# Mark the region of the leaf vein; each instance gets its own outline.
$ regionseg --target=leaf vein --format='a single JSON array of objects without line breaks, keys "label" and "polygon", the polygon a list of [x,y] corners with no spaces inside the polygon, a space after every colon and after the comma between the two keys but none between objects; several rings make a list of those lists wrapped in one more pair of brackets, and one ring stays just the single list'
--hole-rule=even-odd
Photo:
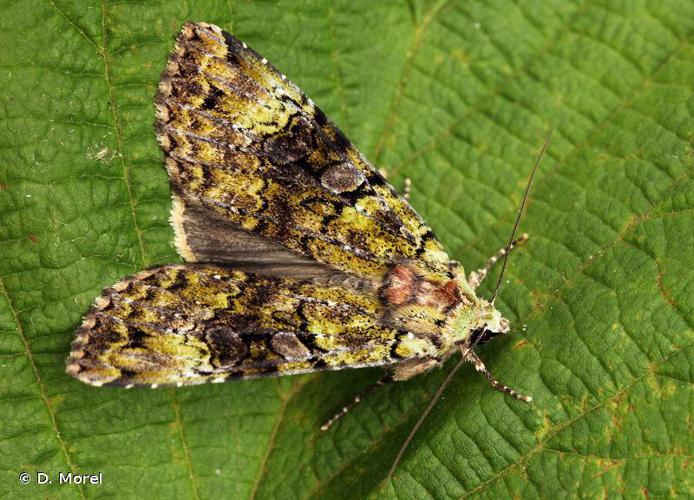
[{"label": "leaf vein", "polygon": [[688,347],[691,343],[669,351],[667,356],[656,362],[652,363],[650,367],[642,374],[631,381],[620,390],[611,396],[596,404],[560,425],[556,426],[553,430],[547,432],[534,448],[530,450],[519,460],[509,465],[484,481],[461,497],[461,499],[467,498],[480,491],[493,482],[506,476],[506,475],[527,462],[538,453],[546,449],[544,443],[589,414],[603,407],[609,403],[620,398],[630,390],[635,385],[649,375],[654,374],[657,369],[671,358]]},{"label": "leaf vein", "polygon": [[[46,409],[52,432],[56,437],[61,451],[66,463],[70,470],[74,475],[78,474],[77,469],[70,455],[67,445],[60,432],[55,412],[54,412],[48,397],[45,386],[43,382],[28,339],[25,334],[17,312],[4,285],[4,281],[0,277],[0,292],[4,297],[8,305],[15,324],[15,330],[21,339],[26,357],[32,370],[37,385],[39,390],[41,400]],[[82,485],[77,485],[81,498],[85,499],[86,496]]]},{"label": "leaf vein", "polygon": [[101,16],[102,46],[99,52],[103,61],[104,71],[104,76],[109,98],[109,108],[111,112],[113,120],[113,128],[116,138],[116,144],[118,152],[117,156],[123,173],[123,179],[127,190],[129,201],[130,213],[139,248],[141,263],[143,267],[147,267],[149,263],[146,255],[144,243],[143,232],[138,224],[136,209],[136,202],[134,194],[134,189],[130,175],[130,171],[125,160],[123,132],[115,97],[111,71],[111,58],[108,48],[107,19],[107,0],[102,0],[101,5]]},{"label": "leaf vein", "polygon": [[192,487],[193,499],[198,500],[200,497],[198,479],[195,474],[193,469],[191,455],[185,434],[181,414],[180,405],[176,397],[176,389],[172,389],[171,392],[173,407],[175,417],[174,424],[179,435],[180,442],[184,455],[184,460]]},{"label": "leaf vein", "polygon": [[450,0],[446,0],[435,5],[425,16],[422,22],[419,26],[415,26],[411,44],[405,56],[405,62],[392,99],[389,112],[384,123],[384,126],[375,147],[374,158],[374,164],[378,165],[387,140],[388,135],[394,126],[397,120],[397,116],[398,106],[401,101],[408,78],[413,68],[414,58],[417,53],[422,46],[424,37],[428,29],[439,13],[443,11],[450,3]]},{"label": "leaf vein", "polygon": [[84,39],[98,52],[99,48],[97,44],[89,37],[85,31],[81,28],[61,9],[58,6],[53,0],[47,0],[48,2],[53,8],[71,27],[77,31],[80,36]]}]

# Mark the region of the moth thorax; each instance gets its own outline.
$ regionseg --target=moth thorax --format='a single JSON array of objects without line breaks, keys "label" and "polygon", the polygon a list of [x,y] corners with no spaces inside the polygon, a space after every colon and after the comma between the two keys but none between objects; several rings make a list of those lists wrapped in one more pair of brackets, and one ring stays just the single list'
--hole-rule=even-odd
[{"label": "moth thorax", "polygon": [[437,276],[427,276],[411,264],[398,264],[393,267],[386,277],[381,290],[381,294],[386,304],[395,307],[411,305],[427,306],[445,310],[451,310],[465,301],[465,297],[461,294],[457,281],[452,279],[442,279]]}]

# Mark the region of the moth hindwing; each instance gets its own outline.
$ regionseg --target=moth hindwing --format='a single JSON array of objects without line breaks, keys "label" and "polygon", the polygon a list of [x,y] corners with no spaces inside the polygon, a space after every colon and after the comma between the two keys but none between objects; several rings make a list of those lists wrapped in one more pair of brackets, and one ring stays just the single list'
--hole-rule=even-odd
[{"label": "moth hindwing", "polygon": [[156,98],[157,137],[164,154],[173,194],[172,221],[177,249],[187,264],[165,266],[144,271],[104,289],[78,330],[68,362],[68,373],[91,385],[183,385],[352,367],[390,365],[394,380],[407,379],[443,361],[454,351],[508,330],[508,323],[492,305],[474,294],[479,275],[469,284],[461,265],[450,259],[429,227],[310,99],[265,59],[230,34],[211,24],[186,22],[164,69]]}]

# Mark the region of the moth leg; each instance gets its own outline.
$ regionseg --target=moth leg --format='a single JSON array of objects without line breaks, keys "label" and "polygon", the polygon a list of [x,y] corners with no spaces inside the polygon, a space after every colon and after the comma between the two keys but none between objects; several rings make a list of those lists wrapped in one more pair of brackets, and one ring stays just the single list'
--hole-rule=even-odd
[{"label": "moth leg", "polygon": [[[407,176],[404,180],[402,196],[404,199],[409,201],[411,190],[411,184],[412,186],[411,179]],[[387,172],[383,169],[379,169],[378,172],[384,179],[388,178]]]},{"label": "moth leg", "polygon": [[439,360],[432,358],[425,358],[423,359],[413,359],[399,363],[393,367],[393,380],[398,381],[402,381],[407,380],[428,370],[435,365],[439,364]]},{"label": "moth leg", "polygon": [[352,402],[345,406],[325,423],[321,427],[321,431],[326,431],[339,419],[349,412],[363,400],[367,396],[374,392],[379,387],[395,381],[404,381],[423,372],[428,370],[439,363],[438,359],[430,358],[412,359],[395,365],[392,370],[392,374],[387,374],[375,383],[368,386],[364,389],[354,398]]},{"label": "moth leg", "polygon": [[411,185],[412,187],[411,179],[408,177],[404,178],[403,193],[402,195],[404,199],[409,201],[409,199],[411,191]]},{"label": "moth leg", "polygon": [[[499,259],[503,257],[506,253],[506,247],[502,247],[495,255],[490,258],[482,268],[470,273],[468,280],[470,287],[474,290],[482,283],[487,276],[489,271]],[[510,251],[527,241],[529,237],[528,233],[524,233],[510,244],[509,251]]]},{"label": "moth leg", "polygon": [[510,395],[519,400],[526,402],[531,402],[533,397],[524,395],[505,385],[496,380],[473,350],[468,348],[466,349],[461,348],[462,354],[465,360],[473,365],[476,370],[484,375],[492,386],[494,388],[502,392]]},{"label": "moth leg", "polygon": [[345,415],[361,402],[367,396],[376,391],[376,389],[395,380],[389,373],[376,382],[366,387],[355,396],[353,400],[334,415],[320,427],[321,431],[327,431],[338,420]]}]

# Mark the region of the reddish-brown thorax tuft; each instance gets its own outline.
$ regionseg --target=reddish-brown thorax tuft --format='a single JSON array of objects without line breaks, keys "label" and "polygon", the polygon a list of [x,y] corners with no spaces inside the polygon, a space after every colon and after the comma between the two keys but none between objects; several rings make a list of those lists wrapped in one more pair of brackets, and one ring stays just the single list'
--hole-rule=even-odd
[{"label": "reddish-brown thorax tuft", "polygon": [[456,280],[450,280],[442,284],[418,274],[414,268],[406,264],[397,264],[387,276],[382,291],[382,296],[389,305],[397,306],[415,303],[421,305],[447,309],[455,306],[463,301]]}]

